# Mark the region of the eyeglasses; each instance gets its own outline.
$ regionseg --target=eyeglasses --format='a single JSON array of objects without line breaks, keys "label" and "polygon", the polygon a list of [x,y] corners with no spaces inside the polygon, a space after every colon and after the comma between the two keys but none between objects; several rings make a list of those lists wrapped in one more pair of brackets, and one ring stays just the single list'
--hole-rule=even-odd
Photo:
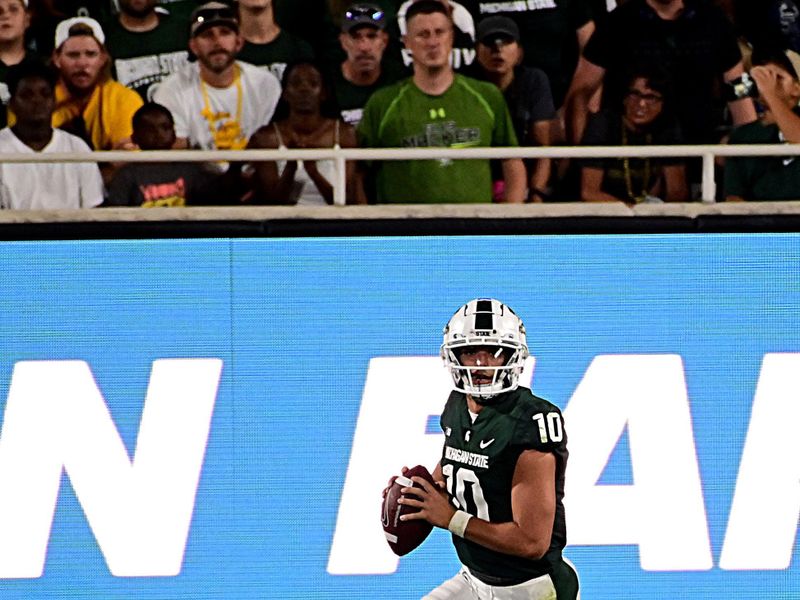
[{"label": "eyeglasses", "polygon": [[637,102],[642,102],[648,105],[652,105],[657,104],[663,102],[663,96],[657,94],[643,93],[637,90],[628,90],[626,97],[633,100]]},{"label": "eyeglasses", "polygon": [[377,9],[377,7],[365,6],[353,6],[344,13],[344,18],[349,21],[359,20],[365,17],[374,21],[379,22],[383,19],[385,14],[384,11]]}]

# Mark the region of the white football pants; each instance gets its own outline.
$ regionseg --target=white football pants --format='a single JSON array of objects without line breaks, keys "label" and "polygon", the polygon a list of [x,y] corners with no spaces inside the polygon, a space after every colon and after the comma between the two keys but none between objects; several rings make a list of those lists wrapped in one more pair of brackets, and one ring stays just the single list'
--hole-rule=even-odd
[{"label": "white football pants", "polygon": [[425,596],[421,600],[556,600],[556,592],[550,576],[546,574],[537,578],[512,586],[493,586],[485,583],[472,576],[466,568],[462,568],[457,575],[442,584]]}]

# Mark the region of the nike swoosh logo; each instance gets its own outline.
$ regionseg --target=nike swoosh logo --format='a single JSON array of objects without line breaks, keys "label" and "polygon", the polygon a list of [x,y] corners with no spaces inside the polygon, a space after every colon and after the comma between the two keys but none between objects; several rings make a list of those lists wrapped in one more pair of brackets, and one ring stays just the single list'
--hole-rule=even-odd
[{"label": "nike swoosh logo", "polygon": [[493,438],[487,441],[481,441],[479,444],[480,448],[483,449],[487,448],[490,445],[495,441],[495,438]]}]

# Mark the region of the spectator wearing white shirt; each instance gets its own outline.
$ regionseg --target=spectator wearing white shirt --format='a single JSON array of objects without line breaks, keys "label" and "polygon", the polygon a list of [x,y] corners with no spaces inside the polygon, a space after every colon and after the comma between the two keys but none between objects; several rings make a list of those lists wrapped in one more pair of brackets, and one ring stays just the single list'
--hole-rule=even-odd
[{"label": "spectator wearing white shirt", "polygon": [[250,136],[260,127],[269,122],[281,94],[280,83],[269,71],[235,59],[244,44],[240,34],[238,17],[234,9],[220,2],[208,2],[195,9],[191,16],[189,48],[198,60],[164,79],[153,97],[156,102],[167,107],[174,117],[177,139],[175,148],[198,148],[208,150],[244,149]]},{"label": "spectator wearing white shirt", "polygon": [[[47,67],[38,63],[24,63],[10,68],[7,81],[11,96],[10,106],[16,116],[15,125],[0,130],[0,153],[44,154],[51,153],[78,153],[91,151],[87,144],[78,137],[50,126],[55,103],[55,87],[57,75]],[[0,208],[14,210],[91,208],[103,203],[103,185],[100,171],[96,163],[16,163],[2,162],[0,166]]]}]

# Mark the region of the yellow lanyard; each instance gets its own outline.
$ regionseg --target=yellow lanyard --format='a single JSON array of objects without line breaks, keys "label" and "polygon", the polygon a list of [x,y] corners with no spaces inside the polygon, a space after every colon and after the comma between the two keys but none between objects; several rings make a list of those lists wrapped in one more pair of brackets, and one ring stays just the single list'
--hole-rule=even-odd
[{"label": "yellow lanyard", "polygon": [[207,120],[210,133],[217,149],[241,149],[245,147],[247,142],[242,133],[241,128],[243,97],[241,78],[241,71],[239,65],[235,64],[234,84],[237,92],[237,103],[235,121],[224,123],[218,130],[214,125],[218,119],[212,110],[210,100],[205,82],[200,77],[200,84],[204,105],[201,115]]},{"label": "yellow lanyard", "polygon": [[[651,174],[651,166],[649,157],[644,158],[644,178],[642,182],[642,192],[640,196],[635,196],[633,191],[632,176],[629,157],[623,157],[623,168],[627,194],[630,200],[637,203],[643,202],[649,193],[648,187]],[[623,120],[622,127],[622,145],[627,145],[628,141],[627,130]],[[648,132],[645,137],[645,145],[652,145],[652,135]]]}]

